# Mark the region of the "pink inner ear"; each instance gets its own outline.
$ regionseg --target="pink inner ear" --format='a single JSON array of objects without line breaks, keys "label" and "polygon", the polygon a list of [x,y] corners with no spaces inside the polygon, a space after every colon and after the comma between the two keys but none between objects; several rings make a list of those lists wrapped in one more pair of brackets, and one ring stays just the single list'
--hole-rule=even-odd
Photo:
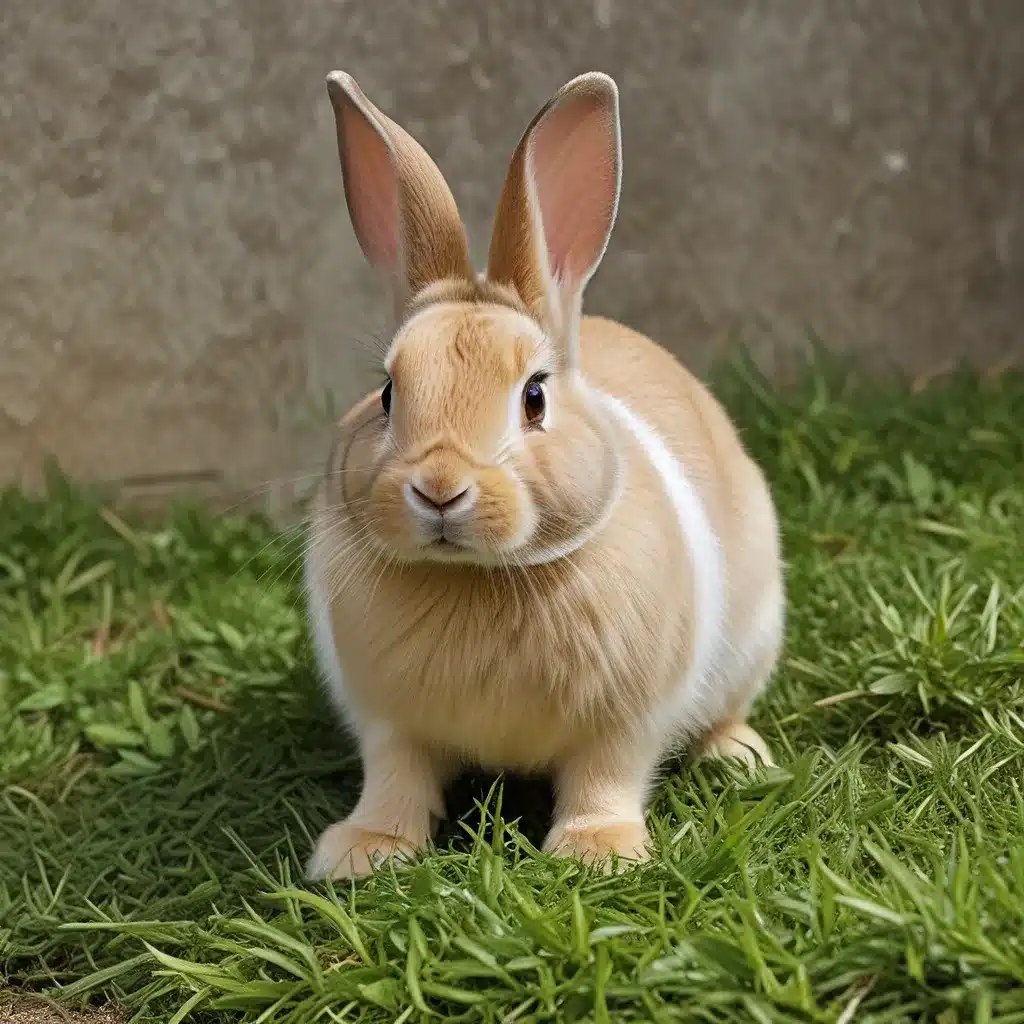
[{"label": "pink inner ear", "polygon": [[352,103],[347,102],[343,114],[343,135],[344,141],[343,172],[346,194],[354,230],[365,257],[373,266],[393,272],[398,256],[398,198],[396,177],[387,146],[374,127]]},{"label": "pink inner ear", "polygon": [[592,93],[567,98],[547,114],[535,129],[530,152],[530,168],[540,207],[550,268],[557,281],[571,287],[578,287],[600,260],[612,226],[617,195],[617,141],[614,109],[605,97]]}]

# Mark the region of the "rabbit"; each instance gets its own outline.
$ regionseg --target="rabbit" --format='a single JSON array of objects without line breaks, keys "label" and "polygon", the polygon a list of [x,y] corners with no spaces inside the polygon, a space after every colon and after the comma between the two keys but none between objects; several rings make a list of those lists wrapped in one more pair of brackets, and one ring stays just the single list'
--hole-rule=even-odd
[{"label": "rabbit", "polygon": [[349,214],[361,251],[389,283],[395,323],[379,386],[343,416],[309,520],[304,584],[317,661],[333,704],[357,742],[365,776],[352,813],[321,833],[306,867],[310,880],[369,875],[388,858],[410,859],[429,847],[444,811],[444,786],[465,767],[551,775],[555,810],[543,851],[597,865],[636,866],[653,854],[645,819],[651,789],[666,758],[681,750],[772,765],[770,748],[746,722],[749,708],[774,673],[786,626],[781,544],[770,488],[720,404],[664,347],[616,321],[582,314],[582,296],[605,251],[617,212],[621,180],[619,101],[616,82],[601,72],[584,73],[565,84],[536,115],[514,151],[496,212],[485,272],[474,272],[456,203],[440,171],[419,144],[368,100],[352,76],[338,70],[327,77]]}]

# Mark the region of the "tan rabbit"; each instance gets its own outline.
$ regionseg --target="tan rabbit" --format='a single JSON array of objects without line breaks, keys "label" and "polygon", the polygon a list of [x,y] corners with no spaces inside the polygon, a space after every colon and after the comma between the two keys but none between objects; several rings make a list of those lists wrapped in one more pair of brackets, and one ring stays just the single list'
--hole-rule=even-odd
[{"label": "tan rabbit", "polygon": [[621,324],[580,314],[582,295],[605,250],[616,214],[621,175],[617,86],[596,72],[573,79],[537,114],[515,151],[496,215],[485,275],[475,275],[455,202],[438,168],[410,136],[371,104],[350,75],[329,75],[348,208],[363,253],[390,280],[396,325],[384,366],[389,381],[344,416],[312,517],[306,567],[309,607],[320,663],[334,701],[357,739],[366,775],[353,813],[321,834],[309,864],[310,877],[365,875],[381,858],[427,847],[443,810],[442,787],[464,765],[551,772],[556,786],[555,819],[544,849],[593,861],[641,860],[650,854],[645,807],[658,766],[678,746],[771,763],[765,742],[744,723],[750,704],[772,674],[784,632],[784,591],[776,518],[768,488],[719,404],[665,349]]}]

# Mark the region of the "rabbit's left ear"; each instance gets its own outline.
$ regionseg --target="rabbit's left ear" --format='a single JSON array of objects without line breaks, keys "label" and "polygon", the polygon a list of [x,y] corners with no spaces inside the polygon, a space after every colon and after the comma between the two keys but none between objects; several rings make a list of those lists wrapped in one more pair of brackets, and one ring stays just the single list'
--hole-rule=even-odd
[{"label": "rabbit's left ear", "polygon": [[425,287],[445,279],[474,280],[465,231],[450,189],[433,160],[410,135],[373,105],[350,75],[336,70],[327,77],[327,87],[336,118],[338,146],[347,203],[357,239],[369,263],[384,273],[392,287],[396,317],[400,321],[409,300]]},{"label": "rabbit's left ear", "polygon": [[513,156],[495,218],[489,252],[487,278],[513,287],[544,327],[563,337],[571,349],[580,312],[584,288],[602,260],[616,216],[621,180],[621,146],[617,87],[611,77],[594,71],[571,80],[541,109],[523,136]]}]

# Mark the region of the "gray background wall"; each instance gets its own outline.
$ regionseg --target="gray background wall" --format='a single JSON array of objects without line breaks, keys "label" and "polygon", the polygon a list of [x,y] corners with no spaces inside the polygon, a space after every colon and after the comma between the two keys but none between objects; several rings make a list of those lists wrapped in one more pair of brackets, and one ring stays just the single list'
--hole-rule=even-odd
[{"label": "gray background wall", "polygon": [[44,455],[54,453],[72,474],[97,482],[121,481],[135,498],[191,485],[215,493],[246,493],[266,482],[275,501],[288,497],[291,477],[319,464],[327,434],[328,392],[342,406],[365,385],[386,306],[347,225],[324,74],[337,66],[353,72],[371,97],[419,138],[449,177],[479,258],[510,152],[534,110],[570,75],[594,67],[614,74],[622,90],[625,167],[620,221],[604,266],[591,289],[588,306],[648,330],[701,370],[727,345],[748,344],[766,367],[779,375],[812,334],[836,350],[853,350],[868,368],[934,373],[962,356],[988,368],[1024,354],[1024,2],[1020,0],[548,0],[342,0],[190,0],[158,5],[129,0],[2,0],[0,12],[0,479],[35,485]]}]

